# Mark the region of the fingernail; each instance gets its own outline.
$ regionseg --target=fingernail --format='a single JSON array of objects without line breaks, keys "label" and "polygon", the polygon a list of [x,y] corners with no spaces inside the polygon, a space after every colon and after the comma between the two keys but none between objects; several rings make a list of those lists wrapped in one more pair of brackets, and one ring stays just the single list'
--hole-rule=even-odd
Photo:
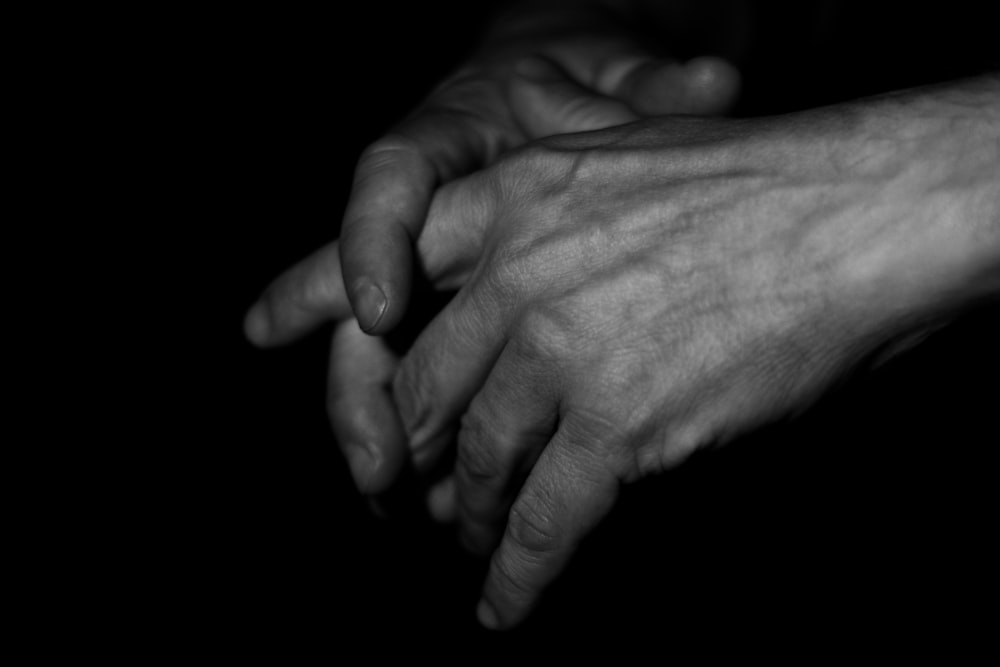
[{"label": "fingernail", "polygon": [[368,332],[376,327],[384,314],[387,305],[387,301],[382,290],[367,277],[363,277],[356,281],[353,291],[353,302],[355,309],[355,314],[359,324],[364,331]]},{"label": "fingernail", "polygon": [[359,445],[353,445],[346,448],[348,463],[355,483],[361,493],[366,493],[370,485],[370,479],[375,470],[376,460],[367,449]]},{"label": "fingernail", "polygon": [[477,609],[477,618],[481,625],[490,630],[496,630],[499,626],[499,621],[498,616],[495,610],[485,599],[481,599],[478,604]]},{"label": "fingernail", "polygon": [[270,323],[266,309],[261,303],[256,303],[247,314],[244,323],[244,332],[247,338],[253,343],[257,345],[262,345],[266,343],[269,337],[270,331]]}]

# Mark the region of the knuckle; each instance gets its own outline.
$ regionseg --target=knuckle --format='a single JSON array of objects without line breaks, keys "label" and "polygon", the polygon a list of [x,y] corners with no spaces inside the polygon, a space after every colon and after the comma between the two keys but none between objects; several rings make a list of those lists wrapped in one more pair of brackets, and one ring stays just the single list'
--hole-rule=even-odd
[{"label": "knuckle", "polygon": [[363,150],[359,159],[359,171],[372,170],[377,170],[394,164],[401,160],[407,160],[420,155],[419,147],[416,142],[401,134],[388,134],[370,144]]},{"label": "knuckle", "polygon": [[553,516],[551,509],[537,494],[527,499],[522,498],[515,502],[510,511],[507,531],[512,541],[528,553],[541,554],[548,553],[559,549],[561,541],[559,527]]},{"label": "knuckle", "polygon": [[515,308],[525,299],[529,296],[531,283],[529,276],[530,272],[525,270],[524,263],[514,249],[510,243],[492,250],[481,278],[484,291],[493,300],[509,309]]},{"label": "knuckle", "polygon": [[[516,167],[518,173],[525,174],[532,177],[540,177],[544,180],[549,180],[561,173],[569,158],[569,154],[565,151],[561,150],[553,144],[543,140],[529,143],[514,153],[516,160],[512,160],[515,164],[509,165]],[[533,178],[531,182],[537,182]]]},{"label": "knuckle", "polygon": [[497,164],[495,171],[498,186],[509,201],[522,201],[525,195],[544,193],[565,182],[573,172],[574,158],[572,152],[555,148],[542,141],[537,141],[515,150]]},{"label": "knuckle", "polygon": [[554,308],[537,305],[525,309],[521,314],[512,341],[518,357],[534,362],[552,361],[562,355],[569,343],[569,322]]},{"label": "knuckle", "polygon": [[511,312],[518,312],[520,320],[534,315],[525,313],[528,309],[541,310],[541,304],[537,302],[551,286],[561,269],[557,266],[559,256],[558,239],[547,238],[536,228],[523,233],[509,234],[503,241],[488,249],[481,276],[482,286],[492,301]]},{"label": "knuckle", "polygon": [[635,459],[633,443],[637,440],[642,440],[642,427],[638,424],[630,424],[629,420],[601,413],[596,410],[583,410],[576,408],[573,414],[573,419],[564,421],[563,427],[574,444],[574,454],[585,467],[596,478],[605,473],[610,473],[619,478],[628,477]]},{"label": "knuckle", "polygon": [[496,325],[497,319],[495,311],[498,304],[488,290],[478,289],[480,285],[476,285],[477,289],[472,289],[466,293],[460,292],[453,302],[456,309],[443,325],[446,329],[449,342],[463,351],[467,351],[474,348],[481,341],[488,340]]}]

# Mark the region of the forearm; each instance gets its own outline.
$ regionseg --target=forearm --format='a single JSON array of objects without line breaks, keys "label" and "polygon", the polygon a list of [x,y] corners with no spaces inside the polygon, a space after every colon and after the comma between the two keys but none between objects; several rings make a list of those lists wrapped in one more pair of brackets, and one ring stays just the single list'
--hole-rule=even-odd
[{"label": "forearm", "polygon": [[885,232],[875,235],[847,266],[853,284],[881,308],[907,314],[904,319],[916,323],[944,318],[974,303],[1000,296],[1000,76],[993,74],[944,85],[898,93],[857,103],[859,131],[836,155],[864,174],[874,174],[883,185],[870,206],[880,213]]}]

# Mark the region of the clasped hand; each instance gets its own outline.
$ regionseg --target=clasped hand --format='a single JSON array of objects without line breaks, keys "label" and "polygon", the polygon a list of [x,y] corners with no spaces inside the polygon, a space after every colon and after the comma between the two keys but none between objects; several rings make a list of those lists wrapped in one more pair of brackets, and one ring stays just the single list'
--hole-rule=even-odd
[{"label": "clasped hand", "polygon": [[[437,488],[437,514],[455,512],[463,542],[472,550],[493,554],[478,614],[489,627],[509,627],[523,619],[587,533],[611,508],[621,485],[675,466],[697,449],[727,442],[763,423],[803,410],[845,371],[913,327],[928,292],[899,270],[951,233],[936,221],[953,208],[940,168],[922,169],[920,155],[932,137],[893,142],[890,124],[873,128],[857,114],[819,110],[794,116],[739,121],[685,118],[656,118],[591,132],[548,137],[506,154],[492,166],[439,188],[430,203],[415,249],[420,268],[437,288],[459,290],[400,361],[349,320],[337,326],[333,357],[353,378],[331,373],[332,413],[351,415],[338,435],[362,488],[385,489],[399,468],[399,453],[381,443],[404,437],[415,467],[425,470],[439,463],[449,444],[458,438],[453,477]],[[271,324],[300,332],[294,305],[324,303],[323,314],[344,317],[349,312],[343,285],[335,278],[315,289],[315,262],[271,290]]]},{"label": "clasped hand", "polygon": [[884,304],[866,297],[872,282],[856,269],[898,232],[866,209],[867,193],[884,187],[892,169],[851,174],[839,162],[849,151],[767,123],[671,119],[648,121],[586,134],[549,138],[508,156],[492,168],[445,187],[435,196],[418,249],[428,275],[442,285],[463,287],[413,344],[395,378],[395,396],[417,466],[431,467],[458,429],[454,484],[460,533],[469,549],[493,556],[479,615],[490,625],[517,623],[567,561],[580,539],[612,508],[620,485],[673,467],[699,448],[724,443],[762,423],[802,410],[841,373],[896,330]]}]

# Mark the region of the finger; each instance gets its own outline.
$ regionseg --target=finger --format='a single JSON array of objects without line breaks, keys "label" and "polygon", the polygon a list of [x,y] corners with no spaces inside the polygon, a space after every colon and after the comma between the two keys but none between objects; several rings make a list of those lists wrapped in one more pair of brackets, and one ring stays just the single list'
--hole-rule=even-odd
[{"label": "finger", "polygon": [[[490,289],[485,289],[472,278],[418,336],[402,361],[394,382],[394,396],[408,437],[414,465],[419,469],[430,468],[453,439],[450,434],[458,418],[482,383],[503,345],[504,335],[503,308]],[[498,191],[490,172],[481,172],[443,186],[435,198],[418,249],[427,261],[429,270],[443,282],[455,275],[456,257],[466,257],[465,269],[457,273],[471,273],[479,258],[482,239],[498,207]],[[442,248],[458,249],[453,253],[443,252]]]},{"label": "finger", "polygon": [[477,394],[462,419],[462,429],[459,434],[455,474],[460,535],[464,545],[474,552],[488,554],[498,545],[508,511],[521,483],[556,430],[558,407],[556,397],[557,369],[538,361],[545,356],[529,349],[521,338],[514,337],[504,348],[481,391]]},{"label": "finger", "polygon": [[481,257],[484,237],[496,209],[496,191],[487,172],[481,172],[453,181],[440,187],[435,193],[429,209],[424,227],[416,246],[422,271],[434,287],[439,290],[456,290],[468,282]]},{"label": "finger", "polygon": [[601,458],[594,453],[597,445],[603,446],[608,443],[596,443],[587,432],[564,423],[543,452],[511,509],[503,540],[492,558],[477,611],[480,622],[489,629],[510,628],[523,620],[535,605],[541,593],[563,569],[582,538],[609,512],[617,497],[618,482],[615,476],[602,467]]},{"label": "finger", "polygon": [[684,64],[668,61],[649,60],[624,71],[622,78],[614,85],[615,96],[625,100],[634,111],[643,116],[675,114],[707,115],[724,113],[736,102],[740,87],[740,76],[738,70],[726,61],[715,57],[699,57]]},{"label": "finger", "polygon": [[408,438],[413,463],[419,469],[429,469],[436,463],[449,441],[441,435],[449,432],[482,384],[502,348],[505,335],[501,305],[489,297],[487,293],[472,282],[460,291],[417,338],[401,362],[394,383],[394,395]]},{"label": "finger", "polygon": [[624,102],[595,93],[576,82],[554,62],[540,56],[533,56],[519,62],[508,87],[508,97],[512,112],[527,137],[536,138],[557,134],[595,130],[634,121],[640,118]]},{"label": "finger", "polygon": [[356,170],[353,188],[341,231],[340,248],[344,279],[353,310],[362,328],[370,334],[382,334],[392,329],[404,315],[409,295],[413,266],[412,245],[420,235],[434,188],[440,183],[450,180],[482,163],[497,151],[498,139],[473,117],[438,111],[423,111],[367,149],[361,157]]},{"label": "finger", "polygon": [[[262,348],[295,341],[325,322],[340,320],[351,314],[351,307],[344,287],[339,248],[336,241],[312,254],[286,271],[271,283],[248,312],[244,321],[244,333],[250,341]],[[470,184],[474,178],[458,181],[439,188],[435,194],[427,217],[430,222],[417,242],[422,269],[433,287],[443,290],[454,290],[466,282],[479,256],[486,221],[490,214],[488,206],[489,198],[481,196],[481,189]]]},{"label": "finger", "polygon": [[672,59],[658,57],[632,42],[608,40],[601,42],[568,42],[553,49],[551,55],[575,80],[596,93],[627,102],[634,112],[642,116],[651,116],[675,113],[694,114],[722,113],[734,102],[739,90],[740,79],[738,70],[726,61],[717,57],[695,58],[684,65]]},{"label": "finger", "polygon": [[405,436],[391,395],[391,383],[398,365],[398,360],[382,339],[365,335],[351,318],[336,326],[331,347],[327,400],[328,412],[335,437],[349,465],[353,479],[361,493],[378,494],[388,489],[401,471],[408,452]]},{"label": "finger", "polygon": [[325,321],[342,319],[350,314],[350,306],[343,286],[337,241],[317,251],[285,272],[269,285],[259,299],[249,310],[244,321],[244,333],[250,341],[259,346],[266,347],[291,342],[310,332]]}]

